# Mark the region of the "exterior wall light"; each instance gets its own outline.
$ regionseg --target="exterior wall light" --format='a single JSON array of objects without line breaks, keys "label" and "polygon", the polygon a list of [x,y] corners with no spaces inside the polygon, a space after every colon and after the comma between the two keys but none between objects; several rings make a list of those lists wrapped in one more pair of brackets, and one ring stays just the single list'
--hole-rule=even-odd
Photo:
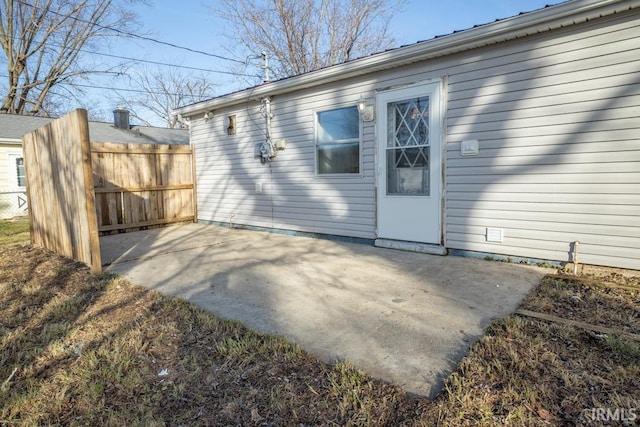
[{"label": "exterior wall light", "polygon": [[358,110],[363,121],[366,122],[370,122],[374,120],[375,118],[374,113],[374,109],[373,105],[368,104],[364,101],[360,101],[358,104]]}]

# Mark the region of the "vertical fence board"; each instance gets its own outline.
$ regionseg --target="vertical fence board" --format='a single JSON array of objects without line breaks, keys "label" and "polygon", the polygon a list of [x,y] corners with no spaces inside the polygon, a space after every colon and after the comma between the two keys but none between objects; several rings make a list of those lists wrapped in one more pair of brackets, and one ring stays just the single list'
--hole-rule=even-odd
[{"label": "vertical fence board", "polygon": [[[100,203],[96,203],[97,215],[100,219],[99,230],[103,232],[195,220],[194,174],[192,169],[193,152],[190,146],[178,145],[91,143],[96,196]],[[116,216],[113,212],[122,213]]]},{"label": "vertical fence board", "polygon": [[27,179],[27,190],[30,204],[30,220],[33,245],[44,247],[61,255],[73,258],[89,265],[94,272],[101,272],[101,261],[99,245],[96,208],[90,151],[87,112],[79,109],[23,137],[23,146]]}]

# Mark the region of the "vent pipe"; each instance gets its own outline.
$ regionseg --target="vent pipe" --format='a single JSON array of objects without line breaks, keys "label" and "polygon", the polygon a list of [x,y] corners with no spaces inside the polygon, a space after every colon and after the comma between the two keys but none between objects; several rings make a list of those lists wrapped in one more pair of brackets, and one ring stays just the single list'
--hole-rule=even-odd
[{"label": "vent pipe", "polygon": [[270,82],[269,71],[269,62],[267,52],[264,51],[261,53],[264,63],[263,67],[264,71],[263,83],[267,83]]},{"label": "vent pipe", "polygon": [[130,129],[129,116],[129,112],[125,107],[119,106],[113,111],[114,115],[114,127],[118,129],[123,129],[128,130]]}]

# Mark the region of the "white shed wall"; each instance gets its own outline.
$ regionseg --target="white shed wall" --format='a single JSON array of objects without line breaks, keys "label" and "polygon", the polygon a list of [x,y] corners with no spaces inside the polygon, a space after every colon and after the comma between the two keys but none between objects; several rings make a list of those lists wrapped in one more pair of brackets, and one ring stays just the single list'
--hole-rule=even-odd
[{"label": "white shed wall", "polygon": [[[254,100],[230,110],[216,111],[212,119],[193,119],[191,135],[197,150],[198,219],[375,239],[374,123],[363,124],[363,167],[360,175],[340,178],[314,176],[314,111],[356,104],[362,96],[372,102],[377,90],[441,77],[445,83],[446,113],[444,243],[448,248],[534,258],[568,261],[571,241],[580,241],[580,261],[586,263],[640,269],[640,38],[640,13],[633,11],[618,15],[380,73],[273,98],[273,138],[286,138],[288,145],[271,164],[263,165],[253,156],[254,146],[264,139],[264,121]],[[479,139],[480,155],[463,158],[460,154],[460,141]],[[487,243],[484,236],[487,226],[504,229],[504,243]],[[223,121],[227,114],[237,114],[238,135],[225,135]],[[262,183],[264,193],[256,194],[256,182]]]}]

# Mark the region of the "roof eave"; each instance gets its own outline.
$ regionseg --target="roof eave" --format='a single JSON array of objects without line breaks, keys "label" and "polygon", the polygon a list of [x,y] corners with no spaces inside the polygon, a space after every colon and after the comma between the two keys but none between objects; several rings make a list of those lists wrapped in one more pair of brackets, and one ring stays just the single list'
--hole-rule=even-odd
[{"label": "roof eave", "polygon": [[563,3],[462,31],[415,44],[380,53],[275,82],[265,84],[177,109],[173,113],[187,117],[233,105],[252,99],[282,94],[303,88],[308,88],[425,60],[496,43],[578,23],[595,18],[631,9],[640,6],[638,0],[577,0]]}]

